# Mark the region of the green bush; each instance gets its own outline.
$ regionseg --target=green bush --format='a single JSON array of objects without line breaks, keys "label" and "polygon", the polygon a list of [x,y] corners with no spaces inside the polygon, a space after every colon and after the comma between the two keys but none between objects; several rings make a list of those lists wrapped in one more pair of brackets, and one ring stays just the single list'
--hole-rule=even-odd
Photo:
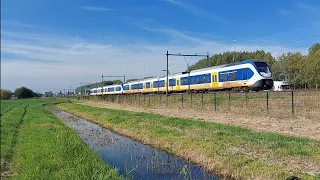
[{"label": "green bush", "polygon": [[17,98],[19,99],[24,98],[29,98],[36,97],[36,94],[31,90],[25,87],[20,87],[22,88],[18,88],[14,91],[16,92],[14,93]]},{"label": "green bush", "polygon": [[2,89],[0,90],[1,92],[1,100],[9,100],[11,98],[12,92],[10,90]]}]

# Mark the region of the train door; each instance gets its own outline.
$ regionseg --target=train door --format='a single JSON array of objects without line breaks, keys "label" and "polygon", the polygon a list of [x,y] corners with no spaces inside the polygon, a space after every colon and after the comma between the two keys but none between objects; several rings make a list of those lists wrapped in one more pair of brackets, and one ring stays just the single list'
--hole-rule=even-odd
[{"label": "train door", "polygon": [[211,73],[212,77],[212,88],[218,88],[218,73],[217,72],[213,72]]},{"label": "train door", "polygon": [[153,92],[153,83],[154,82],[150,81],[150,92]]},{"label": "train door", "polygon": [[180,89],[180,78],[176,78],[176,90],[179,91]]}]

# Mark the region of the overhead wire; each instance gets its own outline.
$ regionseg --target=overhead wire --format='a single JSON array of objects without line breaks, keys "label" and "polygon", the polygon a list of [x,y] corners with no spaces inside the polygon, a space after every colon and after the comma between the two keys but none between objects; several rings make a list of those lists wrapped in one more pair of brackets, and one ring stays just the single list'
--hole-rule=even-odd
[{"label": "overhead wire", "polygon": [[[274,37],[281,35],[288,34],[292,36],[292,35],[300,33],[306,31],[312,30],[318,28],[320,28],[320,24],[315,24],[313,25],[304,27],[288,31],[267,36],[251,40],[242,42],[244,44],[250,43],[251,44],[256,41],[264,39],[266,39]],[[273,45],[260,46],[260,48],[264,49],[266,49],[262,47],[270,47],[277,46],[285,44],[289,44],[290,43],[308,39],[315,38],[320,36],[320,34],[314,36],[306,38],[302,38],[298,40],[287,41],[283,43],[280,43]],[[245,47],[238,49],[238,51],[246,50],[243,48]]]}]

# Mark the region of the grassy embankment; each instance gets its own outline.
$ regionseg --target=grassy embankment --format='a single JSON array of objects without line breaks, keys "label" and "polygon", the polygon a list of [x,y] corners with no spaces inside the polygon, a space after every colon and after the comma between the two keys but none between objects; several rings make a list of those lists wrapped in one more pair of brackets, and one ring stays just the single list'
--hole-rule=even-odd
[{"label": "grassy embankment", "polygon": [[86,145],[82,142],[76,134],[59,120],[48,110],[44,106],[45,104],[58,103],[58,100],[21,100],[1,101],[1,179],[120,179],[118,172],[107,165]]},{"label": "grassy embankment", "polygon": [[170,118],[159,115],[148,113],[140,113],[121,110],[114,110],[91,107],[77,104],[67,103],[65,104],[59,104],[58,107],[74,114],[101,124],[114,131],[124,135],[129,136],[142,142],[160,148],[189,160],[203,166],[221,176],[225,175],[229,175],[237,179],[286,179],[289,175],[294,175],[308,179],[320,179],[320,174],[314,175],[320,171],[320,142],[303,138],[292,137],[271,133],[262,133],[254,132],[248,129],[224,125],[216,123],[203,122],[178,118]]}]

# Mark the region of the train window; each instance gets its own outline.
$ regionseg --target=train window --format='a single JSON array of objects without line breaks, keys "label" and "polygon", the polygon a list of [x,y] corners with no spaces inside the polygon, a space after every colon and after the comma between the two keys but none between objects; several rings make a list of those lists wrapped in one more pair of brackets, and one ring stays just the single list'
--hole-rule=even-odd
[{"label": "train window", "polygon": [[201,76],[199,77],[200,83],[200,84],[204,83],[204,80],[205,76]]},{"label": "train window", "polygon": [[270,70],[268,66],[265,62],[254,62],[254,63],[257,67],[260,73],[261,72],[266,73],[270,73]]},{"label": "train window", "polygon": [[217,80],[217,75],[215,75],[215,82],[219,82]]},{"label": "train window", "polygon": [[227,74],[221,74],[220,77],[220,81],[222,82],[227,81]]},{"label": "train window", "polygon": [[181,78],[181,85],[185,85],[184,78]]},{"label": "train window", "polygon": [[176,82],[176,80],[174,79],[170,79],[169,82],[169,86],[175,86]]},{"label": "train window", "polygon": [[195,84],[196,78],[197,77],[191,77],[191,83],[189,84]]},{"label": "train window", "polygon": [[116,87],[116,91],[121,91],[121,87]]},{"label": "train window", "polygon": [[215,82],[215,75],[212,75],[212,82]]},{"label": "train window", "polygon": [[185,78],[181,78],[181,85],[187,85],[188,77],[183,77]]},{"label": "train window", "polygon": [[150,82],[147,82],[146,84],[146,88],[149,89],[150,87]]},{"label": "train window", "polygon": [[178,79],[176,82],[177,87],[179,84],[180,86],[180,81]]},{"label": "train window", "polygon": [[123,85],[123,90],[129,90],[129,85],[125,85],[124,87]]},{"label": "train window", "polygon": [[229,74],[230,76],[230,81],[235,81],[236,79],[236,72],[231,73]]},{"label": "train window", "polygon": [[205,83],[210,83],[211,82],[210,77],[210,75],[208,74],[206,75],[205,76]]},{"label": "train window", "polygon": [[114,90],[114,88],[108,88],[108,92],[113,92]]},{"label": "train window", "polygon": [[165,87],[165,81],[163,80],[161,81],[159,81],[159,87]]}]

